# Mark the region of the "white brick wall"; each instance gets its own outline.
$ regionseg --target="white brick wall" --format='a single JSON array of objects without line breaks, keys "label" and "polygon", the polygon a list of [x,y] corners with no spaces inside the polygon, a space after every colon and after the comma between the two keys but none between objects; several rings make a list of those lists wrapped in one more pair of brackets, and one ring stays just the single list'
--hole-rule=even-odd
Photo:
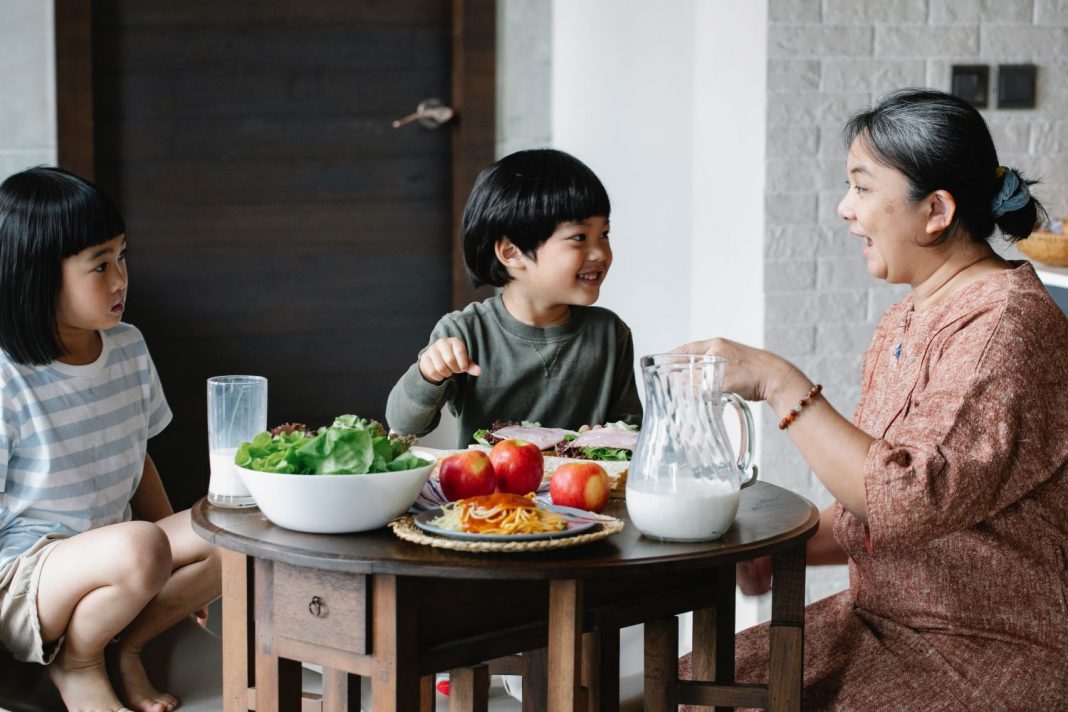
[{"label": "white brick wall", "polygon": [[[880,314],[904,295],[904,288],[875,281],[866,272],[856,240],[850,237],[834,211],[844,191],[844,150],[839,136],[846,117],[894,88],[924,85],[948,91],[952,63],[991,64],[991,92],[996,92],[996,64],[1030,62],[1039,65],[1036,110],[984,110],[1002,161],[1044,181],[1036,190],[1053,214],[1068,217],[1068,0],[769,0],[769,15],[765,271],[765,340],[767,347],[787,357],[824,385],[826,397],[849,416],[858,402],[860,362]],[[822,507],[830,502],[829,495],[776,424],[781,416],[764,409],[763,477],[800,492]],[[808,600],[818,599],[846,586],[844,566],[809,572]]]}]

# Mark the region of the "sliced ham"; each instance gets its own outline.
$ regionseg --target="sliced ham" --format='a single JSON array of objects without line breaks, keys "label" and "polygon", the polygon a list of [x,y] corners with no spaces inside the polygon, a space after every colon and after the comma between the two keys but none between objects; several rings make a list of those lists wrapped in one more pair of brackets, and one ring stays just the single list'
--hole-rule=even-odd
[{"label": "sliced ham", "polygon": [[575,431],[565,429],[555,428],[512,426],[508,426],[494,431],[492,435],[497,439],[518,439],[533,443],[541,450],[548,450],[553,448],[569,435],[576,435]]},{"label": "sliced ham", "polygon": [[606,427],[589,430],[567,444],[572,448],[610,448],[632,450],[636,447],[640,432],[622,428]]}]

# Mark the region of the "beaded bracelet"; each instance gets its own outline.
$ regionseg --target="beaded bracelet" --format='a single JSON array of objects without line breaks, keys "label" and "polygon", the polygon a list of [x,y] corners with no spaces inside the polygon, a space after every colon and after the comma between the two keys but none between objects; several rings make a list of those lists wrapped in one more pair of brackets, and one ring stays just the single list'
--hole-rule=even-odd
[{"label": "beaded bracelet", "polygon": [[799,402],[796,408],[790,410],[786,416],[781,420],[778,426],[780,430],[785,430],[795,419],[799,414],[800,410],[806,406],[817,396],[821,393],[823,388],[822,384],[815,384]]}]

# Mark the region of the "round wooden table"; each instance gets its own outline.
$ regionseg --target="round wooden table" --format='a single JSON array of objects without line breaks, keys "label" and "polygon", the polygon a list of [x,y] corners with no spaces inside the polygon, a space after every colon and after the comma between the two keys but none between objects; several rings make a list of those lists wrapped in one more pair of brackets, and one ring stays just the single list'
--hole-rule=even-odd
[{"label": "round wooden table", "polygon": [[[227,712],[250,710],[253,693],[257,712],[300,709],[299,660],[324,666],[323,710],[343,710],[359,698],[359,676],[371,678],[374,711],[432,709],[432,674],[448,669],[472,683],[451,692],[478,708],[489,670],[480,663],[524,651],[548,650],[543,657],[525,654],[524,709],[546,710],[612,709],[618,705],[618,630],[633,624],[646,623],[646,710],[674,710],[678,703],[764,707],[775,710],[800,709],[804,587],[804,545],[818,527],[818,510],[806,500],[773,484],[759,483],[743,491],[735,523],[721,540],[697,543],[666,543],[645,539],[631,523],[611,538],[571,548],[515,554],[455,552],[401,541],[388,529],[349,535],[306,534],[276,527],[257,510],[227,510],[199,501],[191,512],[195,531],[223,550],[223,598],[224,695]],[[734,563],[772,554],[774,571],[770,677],[768,686],[734,686]],[[678,681],[676,614],[694,610],[694,681]],[[626,519],[625,504],[613,501],[604,513]]]}]

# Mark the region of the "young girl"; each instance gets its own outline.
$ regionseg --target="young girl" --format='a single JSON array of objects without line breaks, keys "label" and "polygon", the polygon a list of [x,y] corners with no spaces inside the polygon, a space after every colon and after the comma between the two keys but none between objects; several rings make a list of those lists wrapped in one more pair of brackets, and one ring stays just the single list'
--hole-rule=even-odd
[{"label": "young girl", "polygon": [[[220,567],[215,549],[192,532],[188,511],[174,514],[146,447],[147,439],[162,431],[172,417],[140,331],[121,322],[128,289],[125,228],[116,206],[90,183],[57,168],[36,168],[11,176],[0,185],[0,590],[0,641],[17,659],[49,664],[49,674],[69,710],[170,712],[179,702],[151,685],[139,657],[144,644],[217,597],[220,592]],[[113,690],[105,666],[104,647],[117,637],[114,673],[121,689]]]},{"label": "young girl", "polygon": [[547,426],[571,428],[608,422],[640,423],[642,412],[633,372],[634,353],[630,330],[613,312],[593,306],[613,260],[608,238],[610,203],[602,183],[587,166],[570,155],[553,149],[514,152],[484,170],[476,180],[463,215],[463,247],[467,272],[476,286],[487,284],[503,288],[499,295],[445,316],[433,330],[430,343],[391,391],[385,415],[392,431],[423,436],[437,425],[446,402],[459,420],[459,448],[471,444],[473,433],[498,421],[537,421]]}]

